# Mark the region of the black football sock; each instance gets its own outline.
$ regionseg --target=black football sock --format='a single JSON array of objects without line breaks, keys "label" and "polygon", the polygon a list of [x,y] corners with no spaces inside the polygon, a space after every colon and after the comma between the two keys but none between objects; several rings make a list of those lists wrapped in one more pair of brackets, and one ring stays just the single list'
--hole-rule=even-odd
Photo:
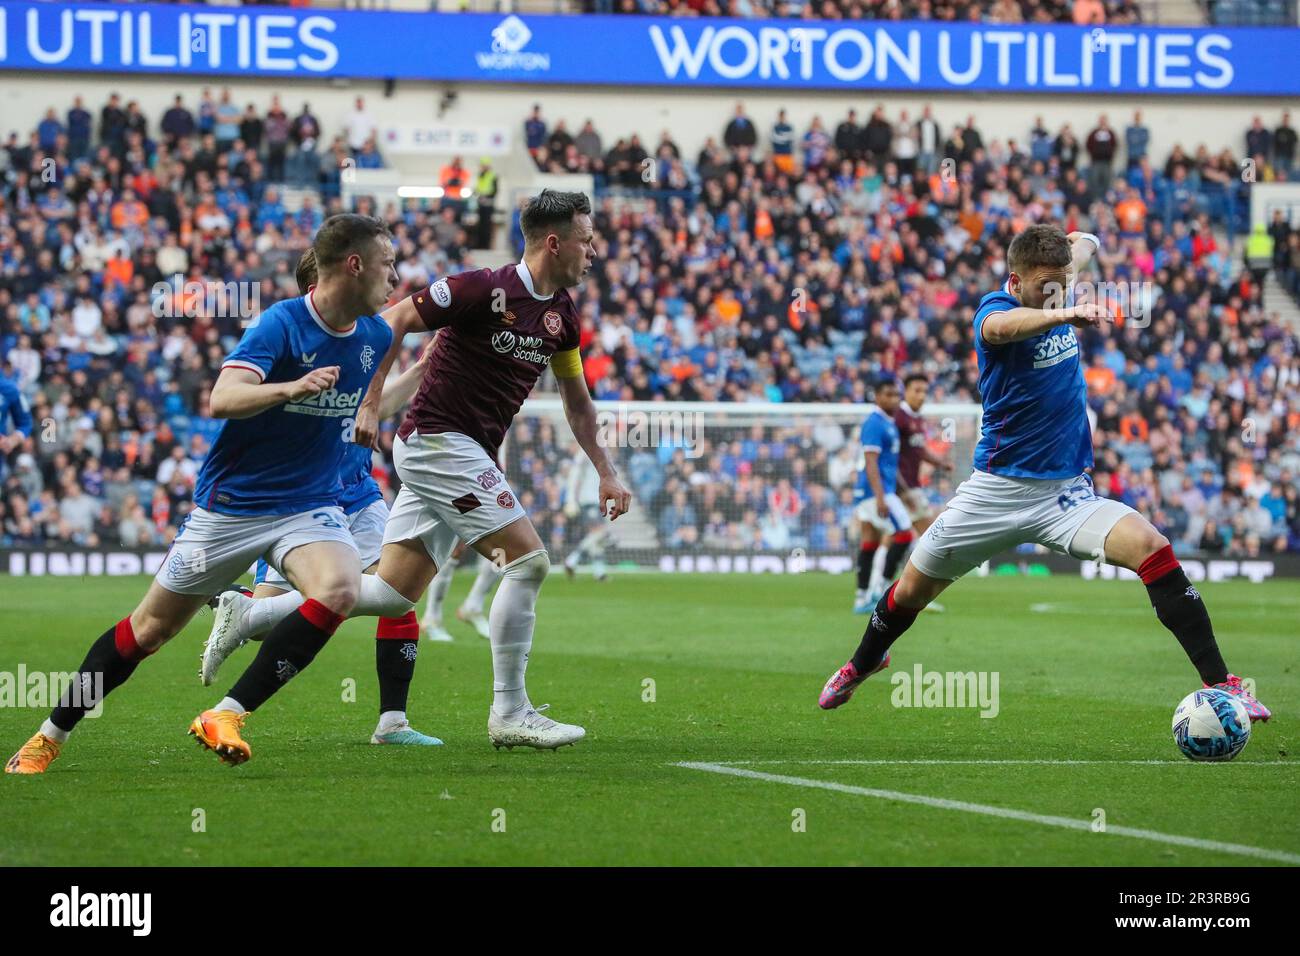
[{"label": "black football sock", "polygon": [[1147,588],[1150,600],[1160,622],[1174,634],[1205,684],[1213,685],[1227,681],[1228,671],[1214,635],[1211,620],[1198,591],[1191,584],[1172,551],[1172,547],[1167,546],[1146,559],[1137,571]]},{"label": "black football sock", "polygon": [[893,596],[896,585],[891,585],[875,608],[861,642],[852,659],[853,664],[860,674],[874,669],[881,661],[892,645],[914,622],[920,609],[907,608],[896,604]]},{"label": "black football sock", "polygon": [[344,618],[314,599],[308,599],[299,608],[282,620],[267,634],[257,655],[227,696],[234,699],[247,711],[252,713],[309,664],[325,645]]},{"label": "black football sock", "polygon": [[414,673],[418,651],[419,627],[416,614],[414,609],[401,618],[379,618],[376,635],[376,666],[380,695],[380,714],[406,711],[410,684]]},{"label": "black football sock", "polygon": [[128,617],[107,630],[92,645],[78,671],[75,682],[67,687],[50,715],[51,722],[61,730],[68,732],[109,693],[125,682],[148,653],[138,646]]},{"label": "black football sock", "polygon": [[909,531],[894,535],[886,554],[883,570],[883,578],[887,581],[892,581],[902,560],[906,554],[913,540],[913,534]]},{"label": "black football sock", "polygon": [[877,551],[878,544],[863,544],[858,554],[857,569],[857,589],[866,591],[870,586],[872,569]]}]

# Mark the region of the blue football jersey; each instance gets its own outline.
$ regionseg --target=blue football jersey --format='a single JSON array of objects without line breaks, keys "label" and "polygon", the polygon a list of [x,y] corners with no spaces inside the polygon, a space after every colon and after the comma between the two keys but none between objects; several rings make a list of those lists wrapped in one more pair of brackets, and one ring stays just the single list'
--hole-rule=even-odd
[{"label": "blue football jersey", "polygon": [[[860,429],[860,442],[864,452],[875,451],[879,453],[878,466],[885,494],[894,494],[896,489],[898,463],[901,444],[899,431],[893,418],[878,408],[874,408]],[[869,498],[875,496],[864,468],[859,468],[857,482],[858,498]]]},{"label": "blue football jersey", "polygon": [[991,347],[980,334],[983,320],[990,315],[1020,307],[1020,303],[1005,290],[985,294],[977,309],[974,320],[980,391],[983,405],[982,433],[974,457],[974,469],[1002,476],[1042,479],[1074,478],[1093,465],[1092,439],[1086,411],[1086,390],[1078,340],[1074,327],[1066,322],[1025,340]]},{"label": "blue football jersey", "polygon": [[343,468],[341,476],[342,490],[338,503],[346,515],[354,515],[376,501],[382,500],[383,496],[378,484],[372,474],[372,452],[370,448],[350,443],[345,449]]},{"label": "blue football jersey", "polygon": [[345,449],[352,443],[355,416],[377,364],[390,346],[392,330],[378,315],[361,316],[348,332],[338,332],[326,326],[307,296],[275,303],[250,325],[222,366],[254,370],[264,382],[294,382],[312,368],[340,366],[337,385],[322,393],[274,407],[249,418],[225,420],[200,471],[193,499],[198,506],[229,515],[290,514],[338,504],[341,496]]}]

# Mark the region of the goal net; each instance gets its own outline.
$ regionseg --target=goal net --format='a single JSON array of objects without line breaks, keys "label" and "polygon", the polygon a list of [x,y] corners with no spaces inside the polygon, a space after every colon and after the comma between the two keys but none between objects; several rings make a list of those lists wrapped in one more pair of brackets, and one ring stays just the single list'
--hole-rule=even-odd
[{"label": "goal net", "polygon": [[[633,494],[632,511],[615,522],[600,521],[597,509],[598,476],[570,432],[559,398],[531,398],[516,417],[504,449],[506,472],[555,563],[565,560],[603,572],[606,567],[653,569],[674,572],[783,572],[851,570],[855,559],[853,492],[863,457],[857,435],[872,406],[840,404],[759,404],[671,402],[597,402],[600,439]],[[980,427],[980,406],[968,404],[928,404],[921,410],[929,431],[929,447],[953,466],[946,474],[922,465],[921,488],[935,505],[948,501],[956,484],[968,474]]]}]

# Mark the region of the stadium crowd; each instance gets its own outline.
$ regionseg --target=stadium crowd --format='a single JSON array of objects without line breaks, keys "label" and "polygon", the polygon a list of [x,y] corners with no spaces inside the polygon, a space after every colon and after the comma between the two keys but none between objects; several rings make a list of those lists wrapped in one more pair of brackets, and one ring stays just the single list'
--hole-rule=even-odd
[{"label": "stadium crowd", "polygon": [[1071,22],[1082,25],[1101,24],[1136,24],[1141,22],[1141,11],[1135,0],[997,0],[990,4],[944,0],[583,0],[583,9],[588,12],[692,17],[792,18],[828,20],[927,20],[1002,23],[1040,23]]},{"label": "stadium crowd", "polygon": [[[981,296],[1003,282],[1006,245],[1017,229],[1043,218],[1102,236],[1095,278],[1131,293],[1112,330],[1083,337],[1101,491],[1140,508],[1184,550],[1247,555],[1300,547],[1300,342],[1262,307],[1261,272],[1231,259],[1212,227],[1228,225],[1248,192],[1232,149],[1182,148],[1155,158],[1139,114],[1121,131],[1101,117],[1090,132],[1044,127],[987,139],[974,118],[945,130],[929,115],[848,114],[831,131],[816,117],[799,133],[785,117],[763,134],[739,106],[714,139],[689,158],[665,132],[650,155],[637,135],[608,147],[589,122],[573,134],[535,109],[523,128],[539,168],[593,173],[600,257],[595,276],[577,291],[586,377],[597,399],[864,403],[881,377],[925,372],[935,402],[977,402],[970,314]],[[207,399],[222,359],[256,311],[296,292],[292,268],[324,216],[341,209],[339,174],[349,164],[383,164],[363,99],[330,139],[306,103],[292,119],[277,98],[265,114],[206,90],[193,113],[181,98],[157,121],[113,94],[93,117],[81,99],[0,148],[0,376],[31,410],[31,423],[18,432],[0,417],[0,546],[165,546],[189,506],[194,475],[219,424],[208,416]],[[835,551],[847,548],[856,428],[809,421],[709,432],[698,456],[673,447],[622,450],[624,464],[660,547]],[[473,203],[437,200],[378,210],[363,197],[357,211],[380,213],[393,227],[404,294],[443,274],[472,267]],[[562,556],[584,531],[563,507],[569,449],[546,422],[523,421],[507,451],[512,477],[551,549]],[[1263,179],[1289,177],[1295,168],[1295,136],[1285,115],[1273,129],[1255,122],[1242,143]],[[1275,229],[1273,267],[1295,269],[1297,240],[1285,223]],[[390,430],[376,472],[392,487]],[[950,478],[936,476],[928,487],[937,502],[952,488]]]}]

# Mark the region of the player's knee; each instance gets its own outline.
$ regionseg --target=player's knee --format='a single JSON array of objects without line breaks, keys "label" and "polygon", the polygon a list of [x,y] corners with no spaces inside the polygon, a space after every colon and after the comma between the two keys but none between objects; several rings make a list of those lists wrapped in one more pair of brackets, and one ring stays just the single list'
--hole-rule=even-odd
[{"label": "player's knee", "polygon": [[1149,524],[1142,533],[1140,544],[1140,549],[1143,555],[1143,560],[1170,546],[1170,541],[1162,534]]},{"label": "player's knee", "polygon": [[326,580],[314,589],[312,593],[303,595],[319,602],[338,615],[347,616],[353,609],[359,597],[359,582],[347,579]]},{"label": "player's knee", "polygon": [[524,581],[534,583],[540,587],[541,583],[545,581],[550,569],[550,562],[548,554],[545,550],[537,550],[528,553],[506,564],[501,570],[502,577],[507,580]]},{"label": "player's knee", "polygon": [[131,631],[138,645],[143,649],[150,652],[155,651],[174,636],[180,629],[161,617],[138,608],[130,617]]}]

